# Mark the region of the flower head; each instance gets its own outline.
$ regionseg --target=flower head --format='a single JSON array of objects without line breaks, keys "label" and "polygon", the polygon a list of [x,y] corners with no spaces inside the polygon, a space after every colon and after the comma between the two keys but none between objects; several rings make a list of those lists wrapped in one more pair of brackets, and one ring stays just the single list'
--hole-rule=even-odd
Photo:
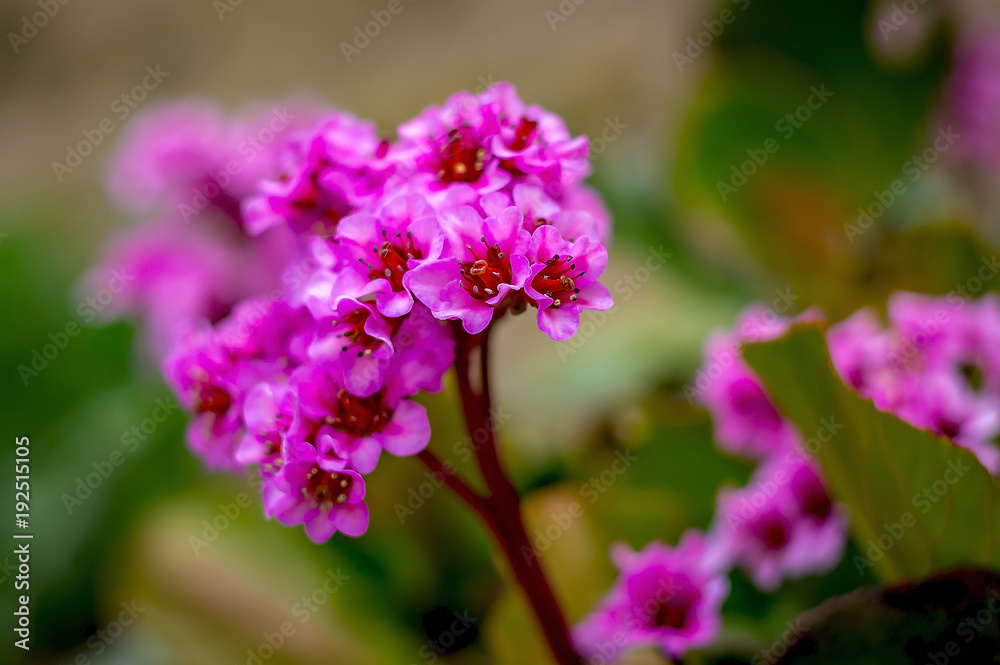
[{"label": "flower head", "polygon": [[622,647],[658,646],[671,658],[680,658],[691,649],[706,646],[714,639],[721,625],[720,609],[730,591],[730,584],[710,541],[698,532],[688,531],[674,549],[654,541],[638,552],[632,552],[626,545],[617,545],[612,551],[612,556],[621,573],[609,593],[592,614],[574,630],[575,642],[584,654],[602,654],[605,658],[614,659]]}]

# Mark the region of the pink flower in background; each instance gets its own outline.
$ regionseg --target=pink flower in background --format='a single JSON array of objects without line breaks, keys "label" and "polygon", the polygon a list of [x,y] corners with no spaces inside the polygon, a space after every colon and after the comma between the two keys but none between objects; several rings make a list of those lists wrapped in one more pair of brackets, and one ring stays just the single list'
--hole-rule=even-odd
[{"label": "pink flower in background", "polygon": [[713,531],[726,561],[744,570],[756,586],[764,591],[774,591],[784,580],[826,572],[834,567],[843,556],[847,537],[847,523],[843,509],[834,505],[828,495],[818,471],[804,454],[794,452],[758,467],[747,486],[739,489],[725,489],[720,492],[717,502],[717,513]]},{"label": "pink flower in background", "polygon": [[732,332],[716,333],[706,343],[704,367],[697,380],[694,393],[713,416],[715,441],[726,451],[739,456],[761,459],[786,452],[801,439],[794,425],[782,417],[756,373],[742,360],[742,344],[768,341],[781,336],[797,321],[816,321],[820,316],[816,310],[809,310],[794,319],[779,316],[772,310],[761,305],[752,305],[741,313]]},{"label": "pink flower in background", "polygon": [[969,301],[955,292],[944,297],[898,292],[888,302],[888,326],[884,326],[872,310],[863,310],[830,328],[827,337],[834,366],[847,384],[872,401],[877,408],[894,414],[916,427],[936,433],[974,452],[982,464],[994,474],[1000,473],[1000,450],[995,443],[1000,431],[1000,346],[1000,306],[994,296]]},{"label": "pink flower in background", "polygon": [[697,531],[687,531],[674,549],[654,541],[635,553],[623,543],[612,548],[612,557],[620,572],[619,578],[594,612],[575,628],[574,635],[577,646],[585,656],[601,656],[606,663],[614,660],[622,649],[657,646],[671,659],[679,658],[692,649],[706,646],[714,640],[721,625],[721,607],[730,592],[729,580],[711,541]]},{"label": "pink flower in background", "polygon": [[340,220],[358,209],[361,204],[378,192],[388,167],[382,163],[390,145],[378,137],[374,125],[342,112],[327,114],[312,130],[297,133],[284,149],[275,179],[259,183],[259,193],[245,200],[243,210],[250,232],[256,234],[275,225],[286,225],[298,235],[332,236]]},{"label": "pink flower in background", "polygon": [[944,121],[953,123],[955,132],[962,138],[954,144],[952,155],[992,169],[1000,168],[1000,40],[1000,25],[981,24],[964,29],[957,37],[951,75],[944,88]]}]

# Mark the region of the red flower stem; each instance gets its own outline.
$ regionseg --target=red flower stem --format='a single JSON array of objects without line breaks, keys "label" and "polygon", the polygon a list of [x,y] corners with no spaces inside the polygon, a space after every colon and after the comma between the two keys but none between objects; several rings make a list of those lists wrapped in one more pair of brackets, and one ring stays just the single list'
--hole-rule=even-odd
[{"label": "red flower stem", "polygon": [[495,520],[492,509],[486,498],[478,493],[459,476],[454,469],[449,470],[435,454],[426,449],[418,454],[419,458],[432,473],[441,478],[445,485],[455,493],[488,523]]},{"label": "red flower stem", "polygon": [[[488,331],[474,336],[466,333],[459,322],[453,322],[453,333],[456,343],[456,367],[465,420],[476,451],[477,460],[490,494],[487,500],[490,509],[483,515],[494,534],[530,604],[556,661],[561,665],[577,665],[582,662],[571,643],[568,625],[539,559],[530,542],[523,522],[518,492],[504,470],[498,454],[494,433],[498,425],[492,416],[489,378]],[[471,355],[479,351],[478,382],[473,382]],[[475,390],[474,383],[479,383],[480,391]],[[492,516],[494,523],[490,524],[490,519],[486,515]]]}]

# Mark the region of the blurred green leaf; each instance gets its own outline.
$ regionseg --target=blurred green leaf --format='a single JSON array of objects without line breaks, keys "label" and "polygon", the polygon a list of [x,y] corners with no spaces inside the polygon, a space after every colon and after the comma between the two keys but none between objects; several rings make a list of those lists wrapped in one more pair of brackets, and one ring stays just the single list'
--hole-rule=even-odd
[{"label": "blurred green leaf", "polygon": [[758,371],[784,413],[807,435],[826,425],[835,432],[813,449],[822,464],[835,498],[850,507],[852,528],[861,554],[854,557],[859,573],[871,567],[886,582],[920,579],[937,570],[966,566],[1000,568],[1000,493],[995,480],[970,452],[928,432],[915,429],[892,415],[882,412],[844,386],[832,368],[821,329],[815,325],[799,325],[782,339],[766,344],[749,345],[745,350],[745,359]]}]

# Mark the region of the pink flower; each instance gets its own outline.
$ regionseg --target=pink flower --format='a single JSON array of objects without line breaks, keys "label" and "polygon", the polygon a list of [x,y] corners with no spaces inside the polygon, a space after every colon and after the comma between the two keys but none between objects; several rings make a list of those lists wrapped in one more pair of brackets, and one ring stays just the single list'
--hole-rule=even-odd
[{"label": "pink flower", "polygon": [[367,397],[359,397],[351,394],[345,387],[342,373],[335,367],[328,364],[315,364],[302,367],[292,374],[291,383],[299,397],[299,420],[292,428],[293,436],[309,437],[319,450],[345,460],[360,473],[369,473],[374,470],[382,450],[398,456],[414,455],[427,447],[430,439],[430,427],[425,408],[409,399],[403,399],[388,387]]},{"label": "pink flower", "polygon": [[398,130],[404,163],[412,164],[411,184],[426,195],[438,209],[474,203],[476,197],[503,189],[512,183],[530,181],[544,187],[554,195],[560,195],[563,187],[577,183],[589,174],[588,143],[585,137],[572,138],[559,117],[535,106],[525,106],[510,83],[497,83],[478,95],[462,92],[450,97],[442,107],[430,107],[413,120],[403,123]]},{"label": "pink flower", "polygon": [[423,198],[416,195],[404,195],[392,199],[375,214],[359,213],[343,219],[339,225],[336,237],[349,262],[359,264],[368,275],[370,281],[360,295],[374,294],[378,310],[386,317],[398,317],[407,314],[413,305],[413,297],[403,285],[403,277],[410,270],[425,262],[437,260],[441,256],[444,240],[433,209]]},{"label": "pink flower", "polygon": [[528,249],[528,258],[533,262],[524,292],[538,308],[538,324],[540,329],[556,341],[568,340],[580,326],[580,312],[587,309],[606,310],[613,305],[610,292],[596,280],[603,274],[607,263],[607,249],[598,241],[585,236],[572,243],[563,239],[556,227],[546,225],[538,228],[531,237]]},{"label": "pink flower", "polygon": [[238,366],[206,332],[190,335],[187,341],[178,346],[164,361],[164,375],[182,404],[195,414],[187,429],[188,444],[210,469],[219,469],[241,472],[246,466],[235,459],[235,453],[243,434],[243,424],[241,418],[242,401],[246,386]]},{"label": "pink flower", "polygon": [[255,385],[246,396],[243,408],[243,415],[246,431],[235,454],[237,462],[244,464],[260,463],[262,475],[273,475],[281,465],[281,449],[286,436],[293,423],[297,407],[297,395],[287,384],[262,382]]},{"label": "pink flower", "polygon": [[426,262],[404,275],[404,286],[440,319],[460,319],[466,331],[473,335],[485,329],[492,319],[495,308],[517,304],[510,295],[523,288],[530,274],[529,261],[525,255],[531,238],[522,226],[522,217],[515,207],[506,208],[498,217],[484,219],[471,207],[462,207],[440,215],[440,222],[447,241],[446,258]]},{"label": "pink flower", "polygon": [[715,639],[721,625],[720,608],[730,592],[730,584],[711,543],[696,531],[687,531],[674,549],[653,541],[637,554],[621,543],[612,549],[612,557],[620,571],[620,576],[598,608],[574,630],[575,641],[584,656],[601,655],[608,663],[617,658],[621,648],[657,646],[671,659],[679,658],[692,649],[707,646]]},{"label": "pink flower", "polygon": [[286,444],[284,460],[278,472],[272,476],[265,476],[262,491],[265,515],[287,526],[303,524],[310,539],[317,543],[324,543],[337,532],[350,536],[360,536],[367,530],[369,522],[369,510],[364,502],[365,484],[360,475],[342,463],[331,463],[309,443]]},{"label": "pink flower", "polygon": [[1000,429],[1000,304],[994,296],[972,301],[953,293],[942,297],[900,292],[891,297],[888,304],[889,326],[884,327],[872,310],[862,310],[830,328],[827,337],[834,365],[844,381],[881,410],[891,412],[914,426],[941,435],[974,452],[985,467],[995,474],[1000,473],[1000,451],[995,442]]},{"label": "pink flower", "polygon": [[842,509],[832,504],[817,470],[803,453],[793,451],[758,467],[746,488],[724,489],[718,495],[716,520],[713,530],[725,559],[745,571],[756,586],[764,591],[773,591],[785,580],[829,571],[842,558],[847,538],[847,522]]},{"label": "pink flower", "polygon": [[378,193],[389,167],[384,161],[390,145],[378,137],[374,125],[342,112],[327,114],[314,129],[300,133],[289,142],[282,159],[282,170],[280,178],[259,183],[259,194],[244,201],[243,210],[250,232],[256,234],[275,225],[287,225],[298,235],[314,235],[322,237],[332,237],[340,220],[353,212],[374,193]]}]

